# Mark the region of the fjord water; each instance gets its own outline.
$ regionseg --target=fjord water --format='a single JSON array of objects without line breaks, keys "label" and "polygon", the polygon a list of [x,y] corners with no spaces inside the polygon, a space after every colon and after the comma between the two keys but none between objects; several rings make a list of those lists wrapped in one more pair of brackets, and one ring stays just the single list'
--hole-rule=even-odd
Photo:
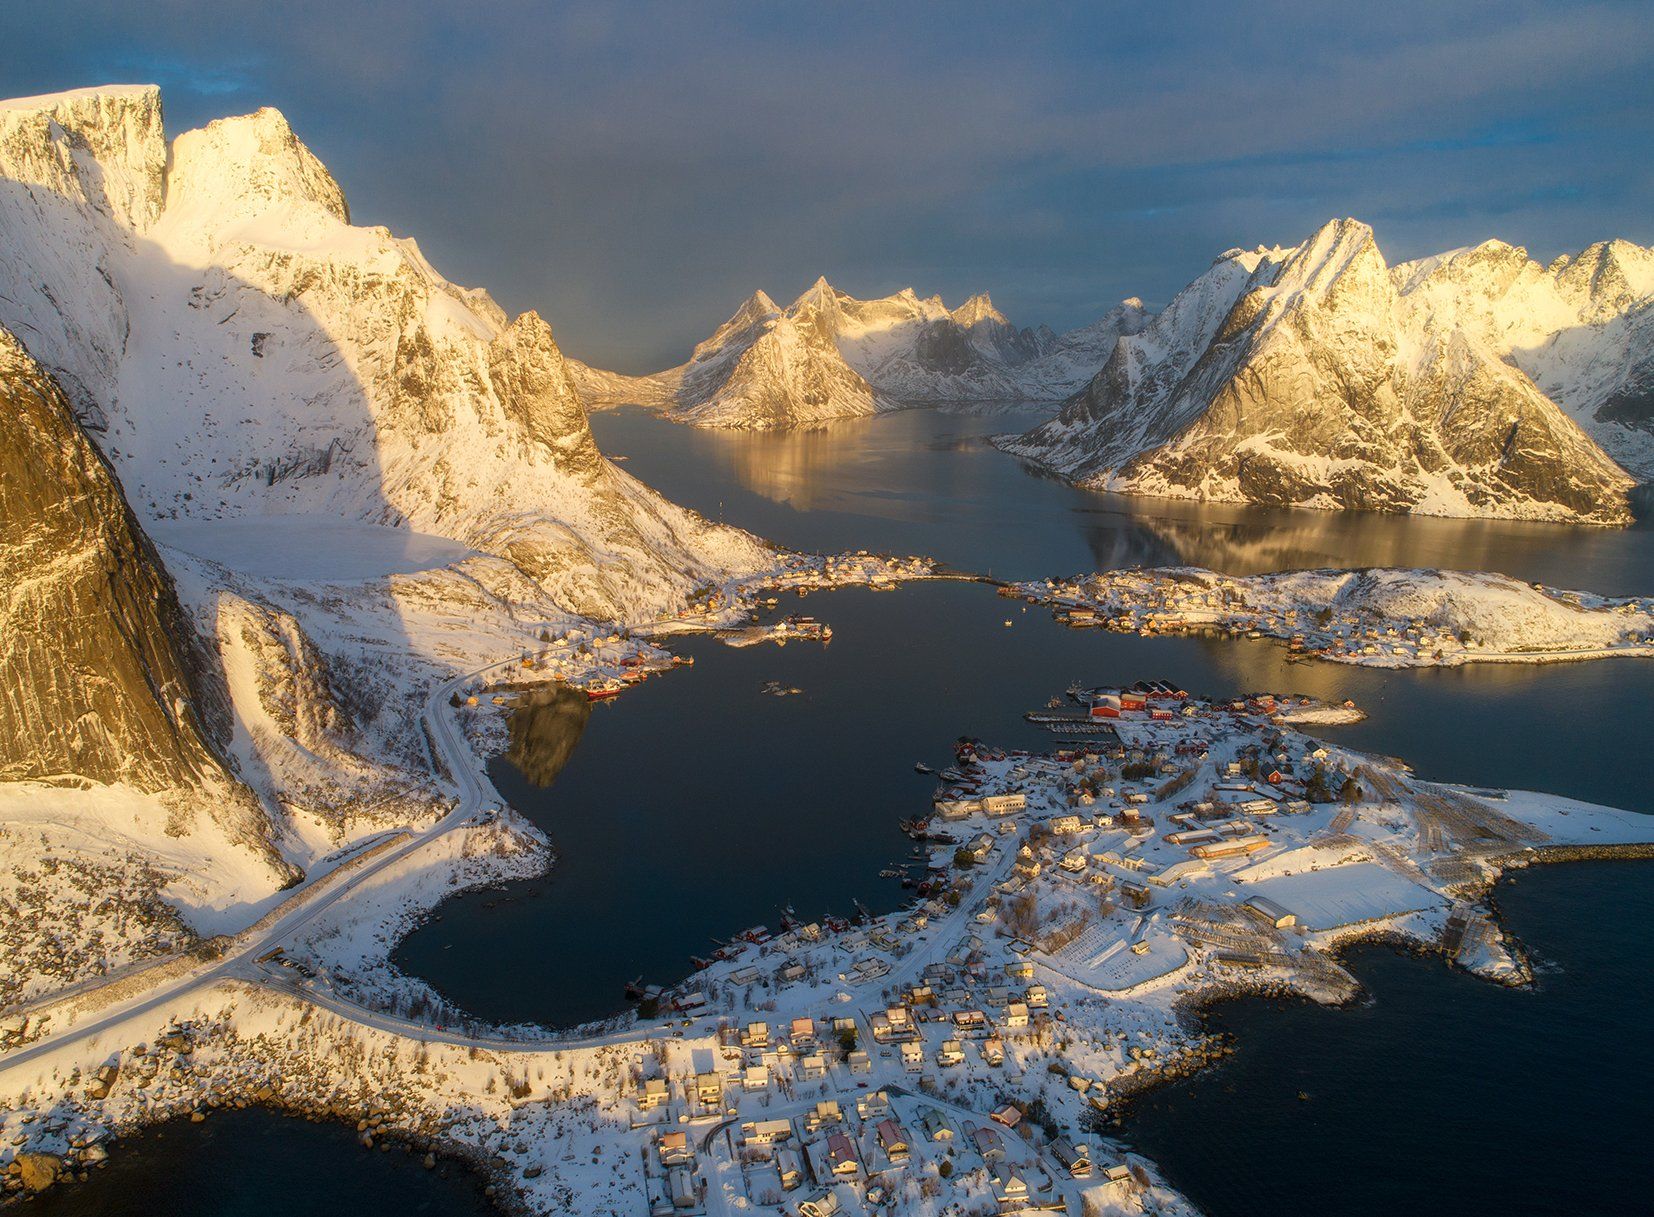
[{"label": "fjord water", "polygon": [[1252,999],[1216,1008],[1209,1024],[1232,1035],[1237,1052],[1216,1068],[1147,1095],[1132,1108],[1123,1134],[1211,1217],[1245,1217],[1304,1212],[1374,1217],[1413,1212],[1538,1217],[1571,1212],[1630,1217],[1649,1213],[1647,1129],[1654,1128],[1654,1040],[1647,1034],[1646,1013],[1654,999],[1648,944],[1654,933],[1654,886],[1649,865],[1606,862],[1538,868],[1500,884],[1497,901],[1540,967],[1537,991],[1518,994],[1451,971],[1437,959],[1410,958],[1377,946],[1358,947],[1347,960],[1371,999],[1348,1010]]},{"label": "fjord water", "polygon": [[623,467],[674,500],[792,548],[821,552],[856,550],[925,554],[960,569],[1007,578],[1039,578],[1136,565],[1193,564],[1239,574],[1314,567],[1417,566],[1496,571],[1532,581],[1614,595],[1654,594],[1654,531],[1646,523],[1627,530],[1264,508],[1125,497],[1078,490],[992,448],[987,437],[1023,430],[1045,416],[1025,408],[997,410],[916,409],[834,424],[817,431],[780,433],[727,432],[673,425],[635,406],[593,415],[592,428],[604,452],[627,458]]},{"label": "fjord water", "polygon": [[[1354,698],[1370,715],[1340,738],[1409,761],[1427,778],[1551,791],[1650,813],[1644,743],[1654,722],[1654,666],[1636,661],[1389,672],[1287,662],[1285,649],[1266,641],[1134,637],[1069,629],[978,584],[942,582],[881,594],[856,589],[784,604],[832,622],[830,646],[731,650],[707,639],[686,644],[698,666],[650,683],[592,714],[560,774],[534,766],[535,785],[507,759],[494,766],[503,794],[554,837],[560,864],[545,880],[453,899],[396,957],[463,1007],[490,1018],[565,1024],[614,1012],[624,980],[674,981],[688,973],[688,955],[792,902],[803,915],[893,906],[905,894],[878,874],[905,851],[895,820],[924,809],[930,788],[911,762],[941,762],[960,733],[1016,747],[1050,743],[1020,717],[1075,679],[1098,683],[1158,675],[1215,695],[1263,688]],[[1498,989],[1428,960],[1362,948],[1353,960],[1374,1001],[1347,1012],[1243,1002],[1215,1015],[1244,1045],[1231,1065],[1145,1100],[1124,1131],[1217,1217],[1265,1211],[1388,1212],[1402,1188],[1461,1212],[1536,1212],[1535,1160],[1580,1162],[1573,1194],[1598,1211],[1630,1211],[1644,1179],[1635,1155],[1602,1151],[1602,1130],[1647,1127],[1647,1090],[1611,1062],[1619,1047],[1644,1038],[1654,867],[1614,864],[1535,868],[1500,890],[1510,924],[1546,965],[1536,993]],[[631,411],[594,418],[603,446],[678,499],[796,547],[931,553],[961,568],[1028,577],[1130,563],[1195,562],[1238,573],[1303,565],[1409,564],[1495,569],[1552,584],[1627,594],[1654,593],[1654,533],[1163,504],[1096,496],[1033,475],[981,442],[1016,419],[920,410],[809,435],[759,436],[698,432]],[[771,679],[803,692],[777,699],[759,691]],[[1225,1155],[1212,1155],[1213,1129],[1224,1129]],[[522,968],[525,941],[543,966]]]},{"label": "fjord water", "polygon": [[122,1139],[107,1165],[82,1184],[55,1187],[20,1205],[18,1211],[37,1217],[336,1217],[489,1217],[499,1211],[484,1195],[479,1179],[469,1168],[447,1163],[427,1172],[417,1156],[394,1148],[389,1152],[363,1150],[353,1129],[343,1125],[310,1123],[257,1108],[221,1112],[199,1125],[180,1120]]},{"label": "fjord water", "polygon": [[[1634,660],[1396,673],[1287,662],[1285,649],[1268,642],[1133,637],[1069,629],[976,583],[925,583],[884,594],[855,589],[782,602],[833,624],[832,644],[734,650],[707,638],[673,644],[698,662],[595,707],[543,697],[512,722],[512,755],[492,765],[501,794],[550,833],[560,856],[549,876],[452,898],[396,951],[396,963],[479,1017],[567,1026],[621,1010],[624,981],[673,982],[689,973],[689,956],[792,903],[803,916],[895,907],[907,894],[885,871],[909,850],[895,822],[927,807],[931,783],[913,773],[914,760],[943,763],[960,733],[1011,746],[1050,746],[1021,716],[1075,680],[1097,683],[1158,675],[1211,694],[1263,689],[1355,698],[1371,718],[1338,734],[1351,744],[1406,758],[1427,778],[1547,790],[1651,813],[1645,748],[1654,720],[1654,664]],[[1644,1212],[1647,1173],[1633,1141],[1650,1123],[1647,1038],[1654,866],[1611,863],[1534,868],[1499,890],[1508,922],[1545,965],[1537,992],[1512,992],[1383,948],[1358,949],[1352,960],[1373,1001],[1351,1011],[1240,1002],[1213,1015],[1241,1044],[1230,1063],[1140,1102],[1123,1132],[1215,1217],[1271,1212],[1552,1212],[1564,1197],[1585,1212]],[[1130,564],[1197,563],[1239,573],[1308,565],[1406,564],[1491,569],[1562,586],[1625,594],[1654,594],[1654,533],[1214,507],[1093,495],[1036,475],[984,444],[983,436],[1024,426],[1028,415],[912,411],[796,436],[698,432],[629,409],[593,417],[599,442],[637,476],[705,513],[801,549],[924,552],[964,569],[1025,578]],[[330,1211],[288,1206],[275,1184],[198,1212],[410,1211],[376,1154],[332,1164],[335,1130],[243,1112],[253,1143],[286,1170],[327,1159],[336,1202]],[[239,1172],[244,1154],[213,1120],[116,1156],[96,1184],[55,1196],[53,1213],[100,1214],[122,1190],[170,1197],[173,1180]],[[440,1211],[473,1211],[435,1182]],[[778,699],[760,691],[772,679],[802,692]]]},{"label": "fjord water", "polygon": [[[1262,689],[1354,698],[1372,716],[1339,738],[1408,761],[1430,778],[1558,791],[1597,802],[1644,809],[1646,794],[1634,732],[1654,726],[1654,666],[1629,660],[1545,668],[1497,666],[1405,674],[1288,662],[1285,647],[1265,641],[1138,637],[1060,626],[1047,611],[1003,599],[982,584],[943,581],[884,594],[855,588],[783,603],[832,623],[831,644],[732,649],[707,638],[679,646],[697,665],[648,682],[581,719],[557,702],[525,709],[514,732],[521,768],[508,754],[491,768],[503,796],[550,834],[559,856],[551,875],[455,897],[397,949],[397,966],[430,981],[454,1004],[486,1019],[567,1026],[622,1011],[624,984],[637,977],[666,985],[690,974],[690,955],[709,955],[717,939],[775,918],[786,903],[806,918],[853,913],[856,899],[878,912],[896,907],[908,893],[879,873],[901,862],[911,847],[896,823],[927,810],[934,780],[914,774],[915,760],[942,767],[960,734],[1007,746],[1051,747],[1051,736],[1021,719],[1076,679],[1095,684],[1163,676],[1190,690],[1224,695]],[[784,698],[762,692],[770,680],[802,692]],[[559,773],[545,758],[568,757]]]},{"label": "fjord water", "polygon": [[[1407,760],[1429,778],[1540,790],[1650,812],[1644,743],[1654,722],[1654,666],[1636,661],[1390,672],[1287,662],[1285,649],[1266,641],[1134,637],[1069,629],[980,585],[943,582],[885,594],[856,590],[785,601],[780,611],[810,611],[834,625],[831,645],[733,650],[707,639],[682,645],[699,663],[596,708],[560,774],[495,762],[501,792],[551,834],[561,856],[548,878],[452,900],[397,953],[398,963],[483,1017],[567,1024],[615,1012],[626,979],[668,983],[688,974],[688,956],[792,903],[802,915],[894,906],[906,894],[878,873],[905,855],[896,820],[924,809],[931,785],[911,772],[915,759],[939,763],[960,733],[1012,746],[1050,745],[1021,715],[1077,679],[1097,683],[1159,675],[1212,694],[1270,688],[1355,699],[1371,716],[1339,738]],[[1375,947],[1354,955],[1374,1001],[1347,1012],[1241,1003],[1216,1014],[1244,1043],[1232,1065],[1146,1100],[1124,1131],[1217,1217],[1265,1211],[1392,1212],[1398,1188],[1461,1212],[1536,1211],[1535,1161],[1578,1162],[1573,1195],[1598,1211],[1629,1211],[1645,1180],[1634,1154],[1602,1152],[1602,1129],[1648,1127],[1645,1072],[1611,1065],[1619,1046],[1644,1038],[1654,867],[1611,864],[1534,868],[1500,890],[1509,922],[1546,966],[1537,992],[1514,992]],[[1620,594],[1654,593],[1654,533],[1200,506],[1093,495],[1033,474],[982,441],[1019,417],[919,410],[796,436],[698,432],[631,410],[594,417],[600,442],[639,476],[698,509],[799,548],[926,552],[962,569],[1025,577],[1137,563],[1193,562],[1239,573],[1309,565],[1405,564],[1500,570],[1537,581]],[[779,699],[760,692],[770,680],[803,692]],[[1212,1130],[1226,1128],[1227,1156],[1211,1154]]]}]

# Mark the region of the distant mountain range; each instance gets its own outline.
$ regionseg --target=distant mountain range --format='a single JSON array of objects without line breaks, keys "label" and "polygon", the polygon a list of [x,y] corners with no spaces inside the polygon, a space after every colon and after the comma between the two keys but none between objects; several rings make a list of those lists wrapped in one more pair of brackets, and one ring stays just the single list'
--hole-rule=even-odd
[{"label": "distant mountain range", "polygon": [[1018,329],[981,293],[950,311],[939,297],[920,298],[911,288],[876,300],[858,300],[821,279],[783,309],[762,291],[756,292],[680,366],[648,377],[629,378],[579,368],[575,374],[589,407],[633,402],[665,409],[673,418],[698,425],[762,430],[804,426],[911,405],[947,402],[1060,401],[1081,388],[1107,359],[1119,335],[1140,332],[1152,316],[1137,299],[1126,300],[1092,325],[1059,335],[1046,327]]},{"label": "distant mountain range", "polygon": [[1225,252],[1140,333],[1120,338],[1103,369],[1047,423],[1000,445],[1091,488],[1217,501],[1620,524],[1630,519],[1628,492],[1654,466],[1654,252],[1622,241],[1601,243],[1544,267],[1499,241],[1389,268],[1364,223],[1331,221],[1300,246]]},{"label": "distant mountain range", "polygon": [[626,377],[569,363],[588,407],[638,402],[692,425],[759,430],[806,427],[913,405],[947,402],[1048,402],[1061,408],[1049,423],[998,442],[1007,450],[1085,485],[1122,492],[1220,501],[1617,524],[1630,519],[1629,491],[1654,473],[1654,252],[1623,241],[1603,242],[1544,266],[1498,240],[1390,268],[1366,224],[1331,221],[1300,246],[1227,251],[1158,314],[1131,298],[1091,325],[1065,334],[1016,327],[981,294],[955,309],[911,291],[860,301],[820,279],[785,308],[757,291],[680,366],[647,377]]}]

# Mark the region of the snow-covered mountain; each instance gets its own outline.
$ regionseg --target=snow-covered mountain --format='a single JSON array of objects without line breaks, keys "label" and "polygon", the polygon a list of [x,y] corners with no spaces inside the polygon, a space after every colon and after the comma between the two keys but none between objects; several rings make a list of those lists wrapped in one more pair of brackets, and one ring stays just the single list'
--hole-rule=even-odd
[{"label": "snow-covered mountain", "polygon": [[1393,275],[1398,291],[1434,324],[1459,327],[1487,350],[1524,371],[1541,391],[1568,412],[1607,452],[1640,479],[1654,478],[1654,251],[1623,240],[1600,242],[1542,267],[1522,249],[1493,239],[1481,245],[1394,267]]},{"label": "snow-covered mountain", "polygon": [[[612,465],[596,447],[569,367],[545,322],[531,312],[509,319],[484,292],[449,284],[406,238],[352,223],[341,188],[275,110],[218,121],[167,143],[158,89],[126,85],[0,103],[0,577],[0,921],[8,926],[0,967],[0,1004],[248,923],[282,886],[374,830],[432,822],[454,798],[422,717],[432,688],[558,631],[657,616],[683,603],[698,583],[772,569],[779,556],[755,539],[674,505]],[[255,528],[272,519],[316,545],[350,547],[349,531],[425,537],[445,554],[435,565],[344,576],[344,582],[247,575],[170,546],[179,530]]]},{"label": "snow-covered mountain", "polygon": [[860,300],[834,288],[823,277],[785,309],[759,290],[679,367],[647,377],[626,378],[583,368],[576,377],[591,406],[631,403],[665,407],[680,420],[700,425],[760,429],[802,426],[914,404],[973,401],[1058,401],[1077,390],[1107,359],[1118,336],[1139,331],[1151,316],[1139,300],[1126,300],[1098,322],[1063,335],[1014,327],[983,293],[950,311],[938,297],[920,298],[910,288],[882,299]]},{"label": "snow-covered mountain", "polygon": [[354,227],[339,185],[274,109],[218,121],[166,143],[158,89],[134,85],[0,103],[0,318],[64,386],[117,469],[139,517],[209,519],[261,513],[322,512],[415,527],[508,559],[570,609],[593,615],[638,617],[672,605],[707,574],[767,564],[760,544],[667,502],[605,460],[592,439],[575,385],[548,325],[532,311],[511,319],[483,291],[450,284],[427,262],[414,242],[379,227]]},{"label": "snow-covered mountain", "polygon": [[[1569,415],[1628,436],[1649,351],[1630,336],[1647,304],[1637,290],[1643,260],[1605,246],[1539,269],[1516,250],[1484,257],[1487,246],[1393,269],[1386,265],[1366,224],[1331,221],[1299,247],[1227,251],[1140,334],[1121,338],[1103,369],[1049,422],[1001,445],[1084,484],[1123,492],[1235,502],[1617,524],[1628,521],[1631,479]],[[1535,321],[1515,283],[1563,302]],[[1555,401],[1530,376],[1530,370],[1559,395]]]},{"label": "snow-covered mountain", "polygon": [[61,389],[9,331],[0,328],[0,516],[6,521],[5,545],[0,547],[0,579],[7,590],[0,615],[0,780],[76,784],[88,781],[125,785],[145,795],[185,790],[204,793],[221,830],[232,840],[264,850],[271,867],[282,870],[266,843],[267,826],[255,798],[225,770],[209,732],[203,677],[204,656],[194,642],[172,581],[124,500],[117,480],[82,432]]}]

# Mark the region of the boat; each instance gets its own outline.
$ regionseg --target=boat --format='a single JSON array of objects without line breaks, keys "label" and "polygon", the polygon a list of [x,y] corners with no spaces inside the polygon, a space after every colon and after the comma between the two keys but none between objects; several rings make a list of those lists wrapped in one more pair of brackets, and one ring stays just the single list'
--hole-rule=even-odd
[{"label": "boat", "polygon": [[931,774],[935,772],[933,768],[923,762],[916,762],[914,766],[915,772],[922,774]]},{"label": "boat", "polygon": [[589,700],[594,701],[612,697],[623,691],[627,687],[625,682],[612,678],[605,678],[600,682],[587,686],[585,691]]}]

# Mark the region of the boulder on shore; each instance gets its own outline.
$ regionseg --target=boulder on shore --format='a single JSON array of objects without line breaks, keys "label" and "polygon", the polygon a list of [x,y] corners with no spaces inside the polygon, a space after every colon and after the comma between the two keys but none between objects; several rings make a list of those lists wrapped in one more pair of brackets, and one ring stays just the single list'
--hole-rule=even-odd
[{"label": "boulder on shore", "polygon": [[31,1151],[17,1154],[16,1160],[19,1177],[26,1192],[38,1192],[47,1189],[59,1179],[64,1171],[64,1161],[59,1155],[45,1152]]}]

